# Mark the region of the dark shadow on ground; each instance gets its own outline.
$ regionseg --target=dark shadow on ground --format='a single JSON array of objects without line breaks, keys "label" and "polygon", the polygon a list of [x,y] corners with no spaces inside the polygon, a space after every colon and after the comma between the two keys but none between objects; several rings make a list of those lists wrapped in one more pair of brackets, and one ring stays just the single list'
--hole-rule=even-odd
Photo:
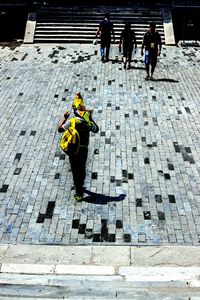
[{"label": "dark shadow on ground", "polygon": [[153,80],[158,82],[159,81],[164,82],[168,82],[177,83],[180,81],[168,78],[159,78],[161,79],[157,79]]},{"label": "dark shadow on ground", "polygon": [[132,69],[145,70],[145,67],[141,67],[131,66],[131,70]]},{"label": "dark shadow on ground", "polygon": [[107,196],[100,194],[96,193],[86,190],[83,192],[85,193],[89,196],[84,197],[83,200],[84,201],[90,203],[105,205],[109,203],[109,202],[116,201],[114,202],[123,201],[125,199],[126,195],[124,194],[120,194],[119,196],[115,197]]}]

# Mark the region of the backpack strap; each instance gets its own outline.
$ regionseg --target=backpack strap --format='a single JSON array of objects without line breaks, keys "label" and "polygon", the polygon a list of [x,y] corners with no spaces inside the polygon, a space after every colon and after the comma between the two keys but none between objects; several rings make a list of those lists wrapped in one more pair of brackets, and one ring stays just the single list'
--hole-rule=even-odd
[{"label": "backpack strap", "polygon": [[71,127],[75,128],[75,124],[76,122],[75,118],[71,118],[70,121],[70,123]]}]

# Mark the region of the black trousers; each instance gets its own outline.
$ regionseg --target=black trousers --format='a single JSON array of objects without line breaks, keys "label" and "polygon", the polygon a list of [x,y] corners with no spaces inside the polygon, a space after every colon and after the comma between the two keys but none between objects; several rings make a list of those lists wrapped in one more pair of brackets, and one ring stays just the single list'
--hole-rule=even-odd
[{"label": "black trousers", "polygon": [[74,156],[69,156],[69,161],[71,166],[72,176],[73,174],[73,179],[76,191],[76,194],[82,194],[83,192],[84,181],[86,176],[86,164],[88,152],[88,148],[86,147],[80,147],[78,153]]}]

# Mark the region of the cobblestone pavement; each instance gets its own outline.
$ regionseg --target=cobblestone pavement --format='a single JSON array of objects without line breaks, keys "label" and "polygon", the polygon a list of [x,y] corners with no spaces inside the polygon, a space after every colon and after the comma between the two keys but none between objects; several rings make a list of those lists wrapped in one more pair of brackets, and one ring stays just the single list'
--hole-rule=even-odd
[{"label": "cobblestone pavement", "polygon": [[[164,47],[155,74],[157,81],[144,81],[145,74],[143,60],[139,53],[134,56],[131,71],[123,69],[117,46],[112,46],[110,57],[112,61],[104,64],[100,62],[98,46],[88,45],[37,45],[27,46],[23,45],[12,50],[6,47],[0,48],[0,72],[1,76],[0,93],[0,237],[0,243],[53,244],[139,244],[143,245],[174,244],[198,245],[200,241],[200,122],[199,115],[200,93],[200,52],[198,48],[190,48]],[[61,151],[59,145],[60,136],[57,132],[57,125],[65,109],[71,106],[76,91],[81,91],[88,107],[94,108],[94,117],[100,127],[100,133],[91,135],[87,165],[86,190],[84,201],[75,203],[73,196],[72,179],[68,159]]]}]

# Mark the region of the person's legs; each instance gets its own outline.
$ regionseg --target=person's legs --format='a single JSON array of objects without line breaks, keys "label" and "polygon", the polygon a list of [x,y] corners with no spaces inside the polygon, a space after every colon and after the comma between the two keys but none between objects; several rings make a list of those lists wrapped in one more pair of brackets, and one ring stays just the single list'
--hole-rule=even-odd
[{"label": "person's legs", "polygon": [[100,47],[101,61],[104,62],[105,56],[105,43],[102,39]]},{"label": "person's legs", "polygon": [[100,48],[101,58],[102,63],[104,60],[104,52],[105,48],[103,47]]},{"label": "person's legs", "polygon": [[128,66],[129,70],[131,67],[131,63],[132,55],[133,47],[130,47],[128,51]]},{"label": "person's legs", "polygon": [[106,61],[109,61],[109,56],[110,46],[110,42],[107,42],[106,45]]},{"label": "person's legs", "polygon": [[124,69],[126,69],[127,59],[127,57],[125,56],[123,56]]},{"label": "person's legs", "polygon": [[127,61],[128,59],[127,58],[128,56],[127,49],[126,45],[123,44],[123,57],[124,69],[126,69]]},{"label": "person's legs", "polygon": [[145,80],[146,78],[146,80],[150,79],[149,72],[149,64],[145,64],[146,74]]},{"label": "person's legs", "polygon": [[86,170],[85,170],[87,158],[88,149],[86,148],[80,148],[78,154],[74,156],[70,156],[69,159],[74,182],[75,187],[76,191],[75,197],[76,199],[76,196],[82,197],[83,195],[83,187],[86,174]]},{"label": "person's legs", "polygon": [[146,75],[145,80],[146,80],[150,79],[149,72],[150,61],[150,57],[149,50],[145,50],[145,63]]},{"label": "person's legs", "polygon": [[150,60],[151,64],[151,70],[150,79],[153,80],[154,80],[153,75],[157,62],[157,53],[153,53],[151,56]]}]

